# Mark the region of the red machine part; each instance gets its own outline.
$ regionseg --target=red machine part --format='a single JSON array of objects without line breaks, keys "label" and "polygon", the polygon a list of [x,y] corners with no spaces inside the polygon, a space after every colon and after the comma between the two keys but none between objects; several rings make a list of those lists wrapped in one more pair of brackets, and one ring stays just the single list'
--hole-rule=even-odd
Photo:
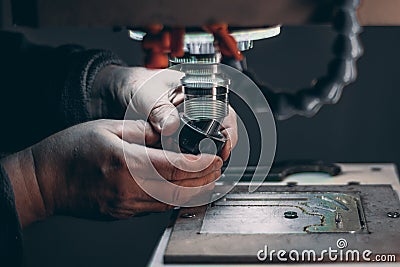
[{"label": "red machine part", "polygon": [[223,56],[230,58],[234,58],[234,59],[239,61],[243,59],[243,56],[237,47],[237,43],[235,39],[231,36],[228,30],[228,25],[226,24],[214,24],[210,25],[204,26],[204,29],[214,35],[214,40],[216,41]]},{"label": "red machine part", "polygon": [[[168,67],[168,54],[170,53],[172,57],[180,57],[184,56],[184,41],[185,29],[182,27],[177,27],[170,29],[164,29],[163,25],[159,24],[154,24],[147,27],[147,33],[143,40],[142,46],[145,53],[145,66],[148,68],[159,69]],[[229,33],[227,24],[211,24],[203,27],[205,31],[212,33],[222,55],[229,58],[233,58],[237,60],[242,60],[243,57],[240,51],[238,50],[236,41]]]}]

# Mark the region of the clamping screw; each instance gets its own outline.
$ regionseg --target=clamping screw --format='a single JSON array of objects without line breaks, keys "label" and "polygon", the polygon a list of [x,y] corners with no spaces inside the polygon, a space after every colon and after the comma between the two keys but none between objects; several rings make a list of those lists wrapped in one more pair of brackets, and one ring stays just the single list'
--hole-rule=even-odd
[{"label": "clamping screw", "polygon": [[293,211],[287,211],[285,212],[284,213],[284,217],[288,219],[293,219],[298,218],[298,216],[297,212]]},{"label": "clamping screw", "polygon": [[400,213],[396,211],[390,211],[392,212],[388,212],[387,215],[389,218],[400,218]]}]

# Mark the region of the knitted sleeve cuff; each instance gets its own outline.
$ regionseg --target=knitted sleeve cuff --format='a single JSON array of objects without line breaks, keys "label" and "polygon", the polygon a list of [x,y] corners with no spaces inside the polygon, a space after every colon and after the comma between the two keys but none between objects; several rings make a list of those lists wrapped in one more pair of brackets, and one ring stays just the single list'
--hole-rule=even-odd
[{"label": "knitted sleeve cuff", "polygon": [[100,50],[87,50],[85,51],[77,51],[72,53],[71,56],[69,71],[61,97],[61,114],[63,114],[67,127],[76,124],[91,120],[91,115],[88,110],[89,98],[96,74],[100,72],[104,67],[112,64],[125,66],[126,64],[116,55],[110,51]]}]

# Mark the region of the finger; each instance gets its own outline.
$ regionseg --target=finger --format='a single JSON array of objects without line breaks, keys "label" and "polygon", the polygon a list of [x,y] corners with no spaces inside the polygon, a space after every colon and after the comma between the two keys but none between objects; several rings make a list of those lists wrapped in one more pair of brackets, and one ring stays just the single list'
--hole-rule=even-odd
[{"label": "finger", "polygon": [[171,182],[164,180],[157,180],[141,178],[138,182],[142,188],[144,188],[147,192],[151,192],[150,194],[158,199],[161,199],[167,203],[170,203],[176,206],[180,206],[189,201],[195,201],[195,203],[198,203],[199,199],[202,203],[206,203],[210,198],[215,187],[215,181],[220,175],[220,171],[219,171],[205,177],[198,179],[193,179],[197,181],[190,182],[189,180],[172,182],[174,183],[172,185]]},{"label": "finger", "polygon": [[194,179],[187,179],[183,180],[175,181],[173,183],[183,187],[200,187],[205,186],[217,180],[221,175],[221,170],[217,170],[203,177]]},{"label": "finger", "polygon": [[174,208],[175,206],[159,202],[144,202],[137,208],[137,212],[139,213],[148,212],[163,212]]},{"label": "finger", "polygon": [[167,150],[172,151],[176,153],[180,153],[181,151],[179,145],[177,141],[174,137],[164,137],[164,138],[161,145],[163,150]]},{"label": "finger", "polygon": [[237,131],[236,126],[231,127],[233,128],[226,128],[222,130],[221,131],[222,134],[231,141],[231,146],[232,148],[236,146],[238,139],[238,135]]},{"label": "finger", "polygon": [[108,128],[111,132],[115,134],[120,138],[129,143],[134,143],[144,145],[152,145],[157,143],[161,139],[158,133],[154,131],[150,124],[142,120],[122,120],[124,121],[116,120],[111,120],[107,122],[110,127]]},{"label": "finger", "polygon": [[173,103],[174,106],[177,106],[184,102],[184,97],[183,88],[181,85],[173,90],[171,90],[168,97],[170,102]]},{"label": "finger", "polygon": [[165,99],[161,99],[157,104],[152,110],[150,114],[149,119],[156,131],[161,134],[165,136],[169,136],[176,132],[180,125],[180,118],[177,110],[173,104],[169,101],[166,96]]},{"label": "finger", "polygon": [[208,203],[211,199],[215,186],[215,182],[211,180],[211,182],[206,184],[193,187],[189,187],[179,186],[175,187],[170,193],[171,195],[172,203],[179,203],[179,206],[184,206],[190,202],[195,203]]},{"label": "finger", "polygon": [[214,171],[221,169],[223,163],[222,159],[218,156],[207,154],[196,155],[177,153],[170,151],[162,150],[144,146],[133,143],[132,144],[126,143],[124,146],[124,156],[128,169],[136,169],[138,174],[147,179],[159,180],[162,179],[173,181],[177,180],[190,179],[202,177]]},{"label": "finger", "polygon": [[225,144],[222,150],[220,155],[223,161],[226,161],[228,159],[232,149],[232,143],[230,139],[228,139]]},{"label": "finger", "polygon": [[153,128],[150,124],[144,121],[140,120],[136,121],[128,120],[124,120],[123,123],[122,135],[121,138],[125,141],[131,143],[135,143],[145,145],[151,145],[155,144],[160,141],[160,136]]},{"label": "finger", "polygon": [[228,128],[221,131],[221,132],[227,139],[227,141],[221,152],[221,157],[224,161],[228,158],[230,153],[237,143],[238,138],[237,134],[236,129],[230,128]]},{"label": "finger", "polygon": [[171,181],[175,181],[187,179],[191,179],[203,177],[217,170],[221,169],[223,162],[221,158],[217,156],[208,154],[194,155],[176,153],[169,151],[164,151],[164,153],[156,153],[150,157],[153,164],[162,177],[166,179]]},{"label": "finger", "polygon": [[145,114],[157,132],[161,133],[164,135],[170,135],[178,129],[180,119],[177,111],[175,107],[171,102],[168,97],[170,90],[177,88],[180,84],[180,79],[184,76],[182,72],[170,70],[164,70],[156,73],[144,82],[133,94],[131,104],[131,108],[138,113]]},{"label": "finger", "polygon": [[229,156],[231,151],[236,145],[238,141],[237,124],[237,116],[235,111],[230,107],[229,114],[224,120],[222,124],[222,128],[221,133],[228,139],[224,147],[221,152],[221,158],[225,161],[227,160]]},{"label": "finger", "polygon": [[107,213],[113,217],[115,218],[122,219],[127,219],[133,216],[138,215],[142,213],[155,212],[163,212],[174,208],[174,206],[163,203],[157,201],[147,202],[138,202],[138,200],[135,200],[135,202],[129,203],[125,203],[124,207],[113,207],[108,209]]}]

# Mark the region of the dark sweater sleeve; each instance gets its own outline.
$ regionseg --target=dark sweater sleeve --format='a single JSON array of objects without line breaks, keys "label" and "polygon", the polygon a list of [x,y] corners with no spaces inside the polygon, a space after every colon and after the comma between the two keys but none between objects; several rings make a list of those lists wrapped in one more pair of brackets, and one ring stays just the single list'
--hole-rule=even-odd
[{"label": "dark sweater sleeve", "polygon": [[10,181],[6,173],[0,164],[0,257],[2,266],[21,266],[23,257],[21,227],[18,218],[15,203],[13,191]]},{"label": "dark sweater sleeve", "polygon": [[0,94],[0,119],[3,131],[0,141],[0,152],[14,152],[29,146],[54,133],[75,124],[93,119],[88,111],[88,101],[96,74],[105,66],[110,64],[125,65],[123,61],[112,52],[103,50],[85,50],[82,46],[68,45],[55,48],[31,43],[20,33],[8,32],[0,32],[0,77],[1,81]]},{"label": "dark sweater sleeve", "polygon": [[[70,63],[71,65],[66,72],[67,75],[65,79],[63,90],[61,96],[61,109],[62,117],[66,124],[66,126],[70,126],[93,119],[91,115],[88,111],[88,104],[92,87],[96,74],[104,67],[111,64],[118,65],[125,65],[115,54],[110,51],[98,50],[88,50],[86,51],[82,50],[71,53],[71,59]],[[104,117],[108,117],[106,113]]]}]

